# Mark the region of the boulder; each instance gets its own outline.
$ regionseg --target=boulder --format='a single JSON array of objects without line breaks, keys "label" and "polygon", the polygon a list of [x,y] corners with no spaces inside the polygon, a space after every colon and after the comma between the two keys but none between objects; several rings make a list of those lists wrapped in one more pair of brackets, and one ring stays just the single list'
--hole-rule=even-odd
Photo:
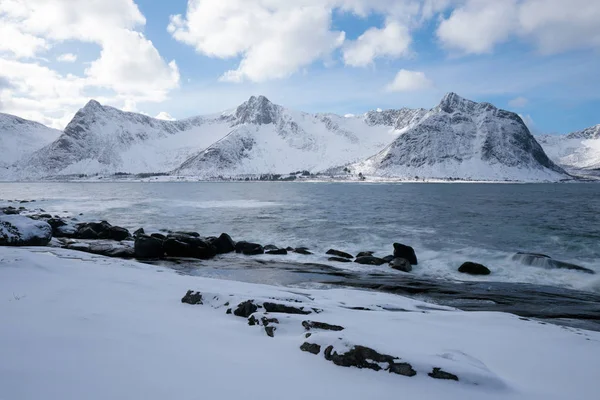
[{"label": "boulder", "polygon": [[10,214],[8,215],[0,215],[0,246],[46,246],[52,240],[52,227],[46,222],[29,218],[24,216]]},{"label": "boulder", "polygon": [[223,254],[230,253],[235,251],[235,243],[230,236],[226,233],[222,233],[220,236],[212,241],[212,245],[216,248],[217,254]]},{"label": "boulder", "polygon": [[321,322],[313,321],[304,321],[303,320],[302,325],[306,330],[317,329],[333,331],[341,331],[345,329],[344,327]]},{"label": "boulder", "polygon": [[354,258],[354,256],[348,253],[341,251],[333,249],[331,249],[326,252],[327,255],[337,256],[336,257],[352,259]]},{"label": "boulder", "polygon": [[391,268],[401,271],[406,272],[411,272],[412,270],[412,266],[409,261],[403,258],[394,258],[389,264]]},{"label": "boulder", "polygon": [[427,375],[435,379],[450,380],[460,381],[459,380],[459,378],[455,375],[444,371],[440,368],[433,368],[432,372],[431,372]]},{"label": "boulder", "polygon": [[403,368],[395,367],[397,358],[386,354],[381,354],[370,348],[363,346],[356,346],[344,353],[339,354],[333,350],[333,346],[328,346],[324,351],[325,360],[331,361],[336,365],[346,367],[356,367],[361,369],[365,368],[379,371],[383,369],[382,364],[387,364],[386,370],[396,373],[403,371],[408,371],[407,376],[414,376],[416,373],[409,364],[407,368]]},{"label": "boulder", "polygon": [[409,246],[402,244],[398,243],[394,243],[394,258],[402,258],[406,259],[413,265],[417,265],[418,263],[417,257],[415,252],[413,248]]},{"label": "boulder", "polygon": [[202,294],[199,292],[195,292],[191,290],[188,290],[186,294],[181,300],[182,303],[193,305],[203,304],[202,299]]},{"label": "boulder", "polygon": [[474,275],[489,275],[491,272],[488,268],[481,264],[470,262],[465,262],[460,266],[458,270],[459,272]]},{"label": "boulder", "polygon": [[77,231],[74,237],[81,239],[106,239],[120,241],[125,240],[131,237],[129,231],[123,227],[113,226],[105,221],[97,222],[85,223],[77,225]]},{"label": "boulder", "polygon": [[135,257],[142,259],[155,259],[164,257],[163,241],[157,238],[141,234],[135,240],[134,249]]},{"label": "boulder", "polygon": [[311,311],[307,311],[302,308],[300,308],[274,303],[266,302],[262,304],[265,310],[265,311],[275,313],[298,314],[302,315],[306,315],[311,314]]},{"label": "boulder", "polygon": [[272,338],[274,337],[274,333],[276,329],[276,327],[272,326],[264,326],[264,329],[267,335],[268,336]]},{"label": "boulder", "polygon": [[6,214],[7,215],[16,215],[20,214],[20,211],[15,208],[11,206],[4,208],[1,209],[2,213]]},{"label": "boulder", "polygon": [[247,318],[258,310],[258,308],[256,304],[251,300],[246,301],[239,304],[234,312],[233,312],[235,316]]},{"label": "boulder", "polygon": [[255,243],[245,242],[247,241],[240,241],[242,242],[237,242],[235,246],[235,250],[237,253],[241,253],[245,255],[255,255],[264,254],[264,249],[262,245]]},{"label": "boulder", "polygon": [[285,249],[275,249],[267,251],[266,250],[265,254],[272,255],[287,255],[288,253],[289,252]]},{"label": "boulder", "polygon": [[359,257],[354,260],[355,263],[357,263],[365,265],[372,265],[379,266],[385,264],[386,262],[385,260],[377,257],[369,256],[365,256],[363,257]]},{"label": "boulder", "polygon": [[386,263],[390,263],[395,257],[393,255],[389,255],[387,256],[386,256],[382,258]]},{"label": "boulder", "polygon": [[595,274],[595,271],[578,265],[566,262],[556,260],[547,255],[534,253],[529,253],[519,252],[513,256],[513,260],[518,261],[525,265],[541,267],[551,269],[568,269],[591,274]]},{"label": "boulder", "polygon": [[212,259],[217,253],[215,247],[210,244],[199,239],[193,242],[192,244],[180,241],[171,237],[167,237],[163,244],[163,249],[167,256],[172,257],[199,258],[197,259]]},{"label": "boulder", "polygon": [[164,235],[159,233],[152,233],[150,236],[164,241],[165,240],[167,239],[167,236]]},{"label": "boulder", "polygon": [[135,254],[134,249],[130,246],[125,244],[117,243],[114,241],[102,239],[103,240],[87,240],[81,239],[81,241],[68,241],[64,247],[68,249],[115,258],[133,258]]},{"label": "boulder", "polygon": [[347,258],[335,257],[331,257],[327,259],[329,260],[327,261],[337,262],[348,263],[352,262],[352,260]]},{"label": "boulder", "polygon": [[306,342],[305,342],[300,346],[300,350],[311,353],[312,354],[316,355],[320,354],[321,346],[317,344],[313,344]]},{"label": "boulder", "polygon": [[293,250],[295,253],[305,255],[312,255],[313,253],[308,250],[308,249],[304,247],[300,247]]},{"label": "boulder", "polygon": [[137,236],[145,234],[145,232],[143,228],[140,228],[135,231],[134,231],[133,235],[135,239]]},{"label": "boulder", "polygon": [[271,245],[268,245],[264,246],[264,250],[267,251],[271,251],[280,249],[277,246],[273,245],[269,244]]}]

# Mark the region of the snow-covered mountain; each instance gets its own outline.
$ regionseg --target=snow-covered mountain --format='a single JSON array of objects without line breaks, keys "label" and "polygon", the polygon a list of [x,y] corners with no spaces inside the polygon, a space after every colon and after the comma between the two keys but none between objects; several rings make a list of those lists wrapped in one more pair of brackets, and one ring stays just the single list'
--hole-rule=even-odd
[{"label": "snow-covered mountain", "polygon": [[252,97],[231,113],[231,133],[206,149],[199,152],[184,163],[174,173],[181,175],[189,175],[205,177],[271,173],[283,174],[298,170],[320,171],[335,166],[352,162],[376,153],[396,137],[400,130],[413,123],[425,114],[425,110],[411,110],[407,109],[380,111],[373,111],[361,116],[341,116],[333,114],[312,114],[291,110],[272,103],[264,96]]},{"label": "snow-covered mountain", "polygon": [[550,160],[517,114],[499,109],[488,103],[478,103],[464,99],[454,93],[449,93],[442,100],[439,105],[429,111],[418,121],[406,129],[389,145],[376,155],[351,166],[351,171],[373,176],[412,178],[416,176],[423,178],[451,178],[481,180],[516,180],[521,181],[558,180],[567,177],[564,171]]},{"label": "snow-covered mountain", "polygon": [[600,124],[566,135],[543,135],[536,137],[550,158],[558,164],[570,169],[596,169],[600,168]]},{"label": "snow-covered mountain", "polygon": [[0,113],[0,169],[5,169],[9,166],[54,141],[61,135],[61,131],[47,127],[39,123],[23,119],[12,115]]}]

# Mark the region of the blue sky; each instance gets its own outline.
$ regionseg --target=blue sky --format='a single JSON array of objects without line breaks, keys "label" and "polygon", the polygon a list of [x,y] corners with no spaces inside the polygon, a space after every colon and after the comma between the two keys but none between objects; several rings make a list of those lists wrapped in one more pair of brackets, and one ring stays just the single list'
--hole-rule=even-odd
[{"label": "blue sky", "polygon": [[[64,124],[87,99],[95,96],[103,103],[152,115],[165,112],[176,118],[216,112],[237,106],[251,95],[262,94],[285,106],[311,112],[360,113],[376,108],[433,107],[446,92],[453,91],[472,100],[486,101],[521,114],[535,133],[567,133],[600,123],[600,24],[592,22],[600,13],[600,6],[596,0],[575,0],[582,12],[565,7],[565,2],[554,0],[507,0],[503,2],[480,0],[300,0],[297,7],[284,0],[179,0],[160,2],[152,0],[91,0],[89,9],[82,6],[72,13],[85,22],[70,21],[72,34],[50,24],[42,30],[32,28],[35,14],[20,22],[0,7],[0,23],[10,21],[17,33],[45,40],[45,48],[37,48],[23,38],[23,42],[33,48],[26,54],[0,38],[0,68],[4,89],[0,88],[0,111],[13,113],[56,125]],[[51,88],[37,89],[26,83],[50,74],[47,79],[56,79]],[[119,49],[129,31],[141,36]],[[51,0],[58,14],[68,0]],[[72,62],[56,61],[64,53],[77,56]],[[99,27],[111,27],[101,34],[91,30],[97,21]],[[222,80],[228,71],[234,71],[234,79]],[[401,70],[406,71],[402,79],[392,84]],[[119,14],[103,11],[111,5]],[[22,72],[31,67],[31,78]],[[66,100],[63,90],[74,94]],[[180,15],[179,22],[173,23],[173,15]]]}]

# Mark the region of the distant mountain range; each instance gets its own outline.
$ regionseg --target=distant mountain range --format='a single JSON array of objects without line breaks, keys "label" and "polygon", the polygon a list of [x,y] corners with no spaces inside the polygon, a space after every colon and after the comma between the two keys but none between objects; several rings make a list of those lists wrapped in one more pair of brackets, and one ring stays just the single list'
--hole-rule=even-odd
[{"label": "distant mountain range", "polygon": [[[450,92],[432,110],[414,109],[376,110],[360,115],[312,114],[288,109],[271,102],[264,96],[252,97],[237,108],[216,114],[175,121],[165,121],[104,106],[93,100],[79,110],[63,132],[9,115],[0,114],[0,152],[11,155],[0,160],[0,178],[7,180],[57,178],[75,175],[97,175],[159,173],[203,179],[225,178],[264,174],[286,175],[294,171],[308,171],[342,179],[360,174],[364,176],[406,179],[456,179],[509,181],[556,181],[569,178],[563,169],[551,160],[517,114],[499,109],[488,103],[475,103]],[[555,158],[554,148],[563,150],[567,141],[586,143],[598,139],[600,125],[562,138],[544,137],[538,138],[553,160],[564,166],[572,151]],[[593,153],[578,154],[583,158]]]},{"label": "distant mountain range", "polygon": [[559,164],[568,169],[582,170],[600,169],[600,124],[592,127],[565,135],[541,135],[536,138],[544,148],[548,155]]}]

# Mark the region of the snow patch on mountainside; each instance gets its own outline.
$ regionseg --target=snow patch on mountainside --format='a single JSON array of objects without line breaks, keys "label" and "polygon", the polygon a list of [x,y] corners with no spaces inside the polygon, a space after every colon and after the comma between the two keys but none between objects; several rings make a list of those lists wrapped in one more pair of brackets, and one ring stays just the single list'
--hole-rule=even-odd
[{"label": "snow patch on mountainside", "polygon": [[28,155],[53,142],[60,136],[62,132],[58,130],[50,128],[39,123],[23,119],[12,115],[0,113],[0,151],[2,155],[0,158],[0,169],[4,169]]},{"label": "snow patch on mountainside", "polygon": [[403,131],[398,138],[376,155],[351,166],[351,171],[366,175],[405,178],[449,178],[478,180],[555,181],[568,177],[563,170],[550,160],[517,114],[499,109],[488,103],[477,103],[464,99],[451,92],[444,97],[439,105],[428,112],[423,118]]},{"label": "snow patch on mountainside", "polygon": [[554,135],[543,135],[536,137],[550,158],[557,163],[567,168],[582,169],[596,169],[600,168],[600,124],[589,128],[562,136]]}]

